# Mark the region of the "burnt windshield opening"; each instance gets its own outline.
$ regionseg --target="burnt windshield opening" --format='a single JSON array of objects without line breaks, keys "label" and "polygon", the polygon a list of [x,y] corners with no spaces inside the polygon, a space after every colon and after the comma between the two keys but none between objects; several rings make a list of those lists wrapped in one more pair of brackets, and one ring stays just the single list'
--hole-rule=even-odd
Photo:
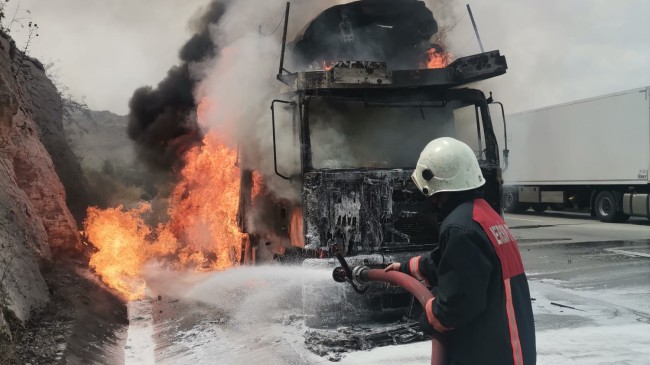
[{"label": "burnt windshield opening", "polygon": [[[472,104],[459,101],[433,100],[425,98],[402,98],[389,100],[330,96],[310,97],[307,103],[310,141],[311,165],[314,170],[381,169],[413,169],[421,150],[433,139],[445,136],[467,139],[467,137],[458,135],[457,130],[465,131],[467,122],[460,123],[454,111]],[[475,121],[469,118],[473,126]]]}]

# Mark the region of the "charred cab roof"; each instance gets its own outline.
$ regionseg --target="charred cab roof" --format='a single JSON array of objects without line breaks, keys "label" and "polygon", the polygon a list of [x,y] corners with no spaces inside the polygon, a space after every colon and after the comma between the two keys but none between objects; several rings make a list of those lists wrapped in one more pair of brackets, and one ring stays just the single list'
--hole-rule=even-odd
[{"label": "charred cab roof", "polygon": [[500,55],[500,51],[496,50],[479,54],[459,58],[444,68],[404,70],[389,70],[384,62],[340,61],[333,65],[329,70],[305,71],[278,75],[278,80],[286,84],[294,92],[310,94],[319,94],[347,90],[385,90],[411,88],[444,89],[452,88],[498,76],[506,73],[507,67],[505,56]]}]

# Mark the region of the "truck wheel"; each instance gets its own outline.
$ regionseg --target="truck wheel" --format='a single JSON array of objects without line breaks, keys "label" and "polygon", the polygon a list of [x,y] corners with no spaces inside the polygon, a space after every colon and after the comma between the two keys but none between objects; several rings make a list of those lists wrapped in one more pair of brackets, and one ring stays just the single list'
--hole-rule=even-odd
[{"label": "truck wheel", "polygon": [[565,209],[563,204],[561,203],[553,203],[555,204],[550,204],[550,209],[551,209],[555,211],[563,211]]},{"label": "truck wheel", "polygon": [[519,202],[517,194],[515,190],[506,190],[503,194],[503,202],[504,212],[508,213],[512,213],[524,211],[527,209],[527,205]]},{"label": "truck wheel", "polygon": [[535,203],[530,205],[535,212],[540,213],[546,211],[548,208],[548,204],[540,203]]},{"label": "truck wheel", "polygon": [[602,191],[596,196],[595,201],[595,212],[597,217],[603,222],[614,222],[621,221],[625,215],[621,212],[618,211],[616,200],[614,194],[608,191]]}]

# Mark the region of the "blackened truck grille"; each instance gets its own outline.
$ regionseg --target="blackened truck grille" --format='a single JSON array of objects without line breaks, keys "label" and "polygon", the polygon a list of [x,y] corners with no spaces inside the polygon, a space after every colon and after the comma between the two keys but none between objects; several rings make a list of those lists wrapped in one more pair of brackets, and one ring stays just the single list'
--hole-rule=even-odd
[{"label": "blackened truck grille", "polygon": [[403,249],[409,249],[415,246],[429,245],[434,244],[437,237],[437,227],[436,216],[430,209],[430,205],[426,203],[426,199],[414,185],[407,189],[401,190],[395,190],[392,195],[393,203],[393,219],[386,222],[386,230],[391,231],[392,235],[388,236],[384,243],[384,248],[391,251]]},{"label": "blackened truck grille", "polygon": [[367,169],[369,170],[336,170],[311,172],[306,174],[303,191],[303,205],[306,249],[329,249],[333,244],[344,245],[348,254],[355,254],[422,249],[435,243],[437,236],[437,222],[435,214],[431,211],[424,197],[417,189],[410,179],[411,171],[398,169],[390,170]]}]

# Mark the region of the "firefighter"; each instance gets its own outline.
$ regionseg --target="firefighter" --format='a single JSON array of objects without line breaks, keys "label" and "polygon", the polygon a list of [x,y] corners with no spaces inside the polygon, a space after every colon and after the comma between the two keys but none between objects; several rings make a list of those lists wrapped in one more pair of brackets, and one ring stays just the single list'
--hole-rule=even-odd
[{"label": "firefighter", "polygon": [[386,271],[397,270],[412,276],[433,288],[434,298],[427,303],[420,319],[420,325],[426,334],[440,336],[447,348],[447,357],[450,364],[515,365],[530,365],[536,362],[535,335],[530,295],[527,281],[516,240],[502,218],[480,195],[479,188],[486,183],[472,148],[460,141],[446,137],[433,140],[423,149],[412,177],[419,190],[428,197],[443,218],[437,246],[432,252],[401,263],[393,263],[386,267]]}]

